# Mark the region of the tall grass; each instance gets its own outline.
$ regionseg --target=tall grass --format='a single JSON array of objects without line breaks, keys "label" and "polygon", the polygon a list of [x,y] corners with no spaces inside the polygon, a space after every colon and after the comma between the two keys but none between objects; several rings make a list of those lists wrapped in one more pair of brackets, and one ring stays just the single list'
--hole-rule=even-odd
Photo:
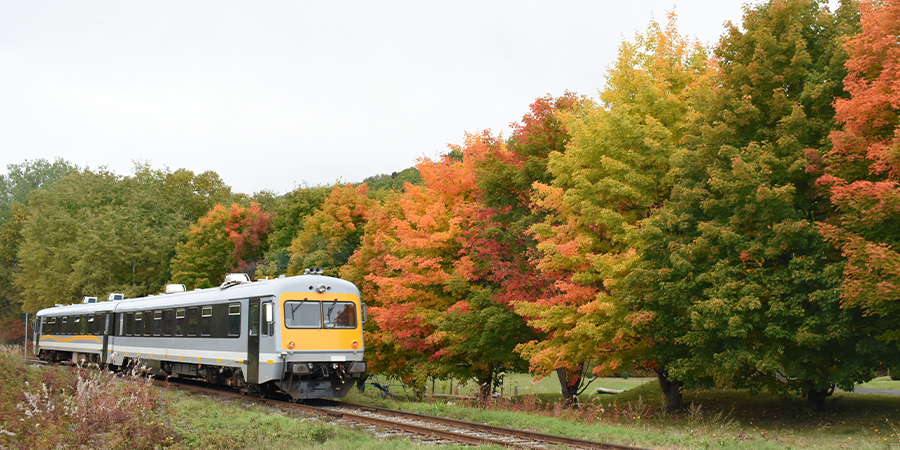
[{"label": "tall grass", "polygon": [[55,366],[44,368],[23,367],[22,348],[18,346],[0,346],[0,419],[0,447],[25,449],[42,448],[137,449],[165,448],[177,442],[178,438],[165,421],[166,407],[158,393],[151,388],[151,381],[135,372],[124,376],[81,366]]}]

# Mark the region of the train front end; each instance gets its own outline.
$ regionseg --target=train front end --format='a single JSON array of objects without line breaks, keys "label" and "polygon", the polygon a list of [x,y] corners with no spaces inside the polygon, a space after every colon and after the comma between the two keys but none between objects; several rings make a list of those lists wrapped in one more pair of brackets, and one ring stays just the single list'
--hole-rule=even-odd
[{"label": "train front end", "polygon": [[[293,277],[298,281],[291,283],[294,288],[279,294],[274,306],[273,317],[279,328],[277,341],[281,370],[280,379],[276,382],[280,389],[296,399],[329,398],[343,397],[366,371],[367,367],[363,359],[364,345],[362,325],[365,319],[364,306],[361,302],[358,289],[351,283],[341,279],[323,276],[312,268],[305,276]],[[260,369],[265,364],[271,364],[275,361],[260,359]]]}]

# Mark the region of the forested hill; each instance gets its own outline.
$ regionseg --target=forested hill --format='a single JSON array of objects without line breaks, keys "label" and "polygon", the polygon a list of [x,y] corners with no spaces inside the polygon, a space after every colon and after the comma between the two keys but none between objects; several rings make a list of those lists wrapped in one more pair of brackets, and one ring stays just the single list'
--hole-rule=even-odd
[{"label": "forested hill", "polygon": [[683,388],[717,385],[802,395],[819,407],[836,386],[846,390],[874,376],[875,370],[900,363],[900,226],[900,2],[843,2],[832,12],[823,0],[774,0],[747,7],[741,24],[729,24],[715,47],[705,48],[678,31],[674,14],[620,44],[618,61],[609,68],[596,100],[572,93],[536,98],[505,140],[489,131],[463,136],[449,153],[394,174],[374,176],[358,184],[302,187],[283,195],[233,193],[215,173],[169,172],[138,165],[130,176],[77,168],[64,161],[29,161],[7,168],[0,207],[0,306],[7,316],[114,291],[134,296],[159,292],[167,282],[186,283],[189,288],[219,285],[225,272],[240,271],[259,277],[296,274],[313,265],[358,284],[370,309],[366,344],[369,367],[421,388],[429,377],[475,379],[489,387],[507,369],[558,375],[571,402],[588,377],[636,368],[656,373],[672,407],[680,405]]}]

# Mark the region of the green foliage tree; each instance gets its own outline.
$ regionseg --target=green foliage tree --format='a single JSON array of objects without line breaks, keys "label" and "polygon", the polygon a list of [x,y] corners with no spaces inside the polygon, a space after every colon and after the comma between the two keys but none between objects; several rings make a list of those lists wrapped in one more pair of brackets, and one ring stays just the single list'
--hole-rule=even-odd
[{"label": "green foliage tree", "polygon": [[264,261],[257,269],[257,275],[274,277],[287,273],[291,256],[290,248],[293,240],[300,232],[308,218],[317,212],[334,187],[318,186],[313,187],[302,186],[282,196],[273,199],[269,208],[263,206],[264,210],[274,213],[268,238],[269,247],[264,256]]},{"label": "green foliage tree", "polygon": [[[745,9],[742,29],[732,24],[719,45],[717,83],[698,123],[698,134],[674,159],[678,177],[669,202],[641,224],[638,235],[641,265],[627,276],[624,289],[641,321],[640,333],[653,342],[643,353],[669,380],[691,386],[707,383],[783,393],[802,392],[812,407],[821,407],[835,386],[852,391],[854,384],[873,377],[880,348],[870,334],[871,324],[858,309],[842,307],[837,290],[843,265],[839,253],[830,248],[817,232],[815,222],[829,214],[814,186],[815,175],[807,171],[811,158],[827,148],[827,137],[834,125],[831,99],[844,95],[839,77],[845,58],[840,44],[854,23],[853,4],[845,3],[834,15],[814,0],[778,0]],[[670,391],[670,405],[678,405],[681,396]]]},{"label": "green foliage tree", "polygon": [[17,318],[21,308],[21,299],[19,290],[13,282],[14,275],[20,271],[17,254],[21,241],[21,230],[28,213],[28,196],[33,191],[47,187],[70,173],[77,172],[78,168],[67,161],[60,159],[49,162],[45,158],[6,166],[8,174],[0,175],[0,318],[7,317]]},{"label": "green foliage tree", "polygon": [[[131,296],[145,295],[159,291],[169,277],[169,265],[176,244],[188,227],[188,217],[196,211],[193,186],[172,185],[171,172],[155,171],[144,165],[136,165],[134,176],[122,177],[103,170],[74,173],[46,188],[35,191],[30,197],[30,212],[21,229],[22,243],[17,254],[21,271],[13,279],[25,299],[24,309],[30,312],[58,303],[76,302],[83,296],[103,297],[110,292],[121,292]],[[198,195],[222,192],[221,185],[219,190],[212,189]]]},{"label": "green foliage tree", "polygon": [[632,327],[642,319],[620,297],[617,286],[635,260],[634,244],[627,237],[639,221],[667,200],[674,179],[670,173],[670,162],[690,128],[690,118],[698,92],[708,91],[708,73],[704,51],[678,34],[673,14],[665,30],[653,21],[643,35],[621,45],[617,62],[609,72],[605,89],[600,94],[601,104],[583,100],[572,110],[557,114],[570,137],[567,152],[550,153],[551,183],[537,183],[532,206],[544,216],[530,228],[538,241],[537,269],[556,280],[537,301],[516,302],[516,311],[529,319],[528,324],[546,333],[546,337],[520,346],[517,350],[530,360],[532,370],[540,374],[555,372],[568,377],[565,388],[572,403],[587,369],[597,375],[625,370],[651,342],[638,335]]}]

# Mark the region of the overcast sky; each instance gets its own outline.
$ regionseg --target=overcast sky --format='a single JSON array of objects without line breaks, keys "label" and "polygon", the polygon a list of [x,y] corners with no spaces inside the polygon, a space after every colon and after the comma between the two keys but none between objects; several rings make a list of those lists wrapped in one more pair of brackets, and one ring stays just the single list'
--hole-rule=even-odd
[{"label": "overcast sky", "polygon": [[743,2],[731,0],[657,1],[378,1],[240,2],[228,1],[62,2],[0,0],[0,171],[29,159],[61,157],[82,167],[104,167],[123,175],[130,174],[134,161],[149,162],[153,167],[217,172],[235,191],[249,194],[266,189],[282,194],[298,186],[361,181],[364,177],[401,170],[415,164],[417,158],[445,153],[447,144],[461,144],[465,133],[488,129],[509,136],[509,123],[520,120],[536,97],[568,91],[596,98],[621,41],[645,29],[652,17],[664,24],[667,10],[676,9],[680,31],[710,45],[717,42],[726,21],[740,22]]}]

